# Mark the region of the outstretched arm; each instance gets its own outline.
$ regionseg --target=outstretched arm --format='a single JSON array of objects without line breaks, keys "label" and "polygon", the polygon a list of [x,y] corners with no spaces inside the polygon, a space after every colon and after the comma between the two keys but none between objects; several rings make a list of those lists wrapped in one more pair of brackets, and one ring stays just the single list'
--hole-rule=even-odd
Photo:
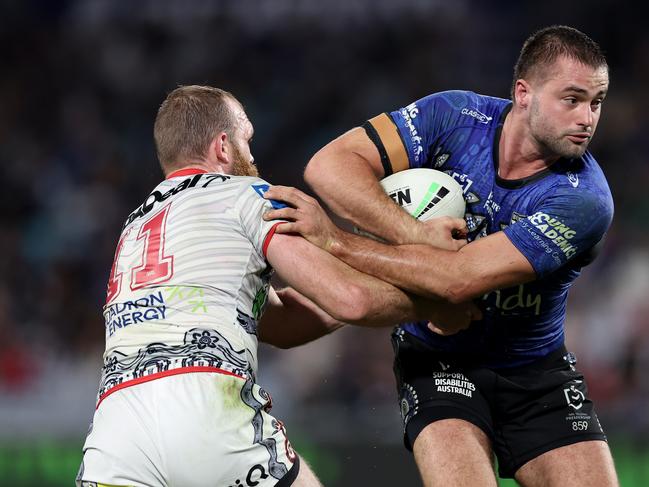
[{"label": "outstretched arm", "polygon": [[271,286],[269,291],[268,304],[258,328],[258,338],[262,341],[283,349],[294,347],[307,343],[330,333],[344,325],[345,324],[335,319],[321,309],[313,302],[290,287],[275,291]]},{"label": "outstretched arm", "polygon": [[[269,262],[276,270],[280,278],[315,303],[334,319],[339,321],[362,326],[388,326],[405,321],[419,319],[430,320],[439,325],[439,320],[448,310],[446,303],[438,303],[410,295],[386,282],[358,271],[299,236],[281,233],[280,229],[287,223],[278,226],[275,234],[268,245],[266,255]],[[480,312],[472,303],[459,305],[455,310],[453,327],[456,331],[469,325],[472,320],[480,319]]]},{"label": "outstretched arm", "polygon": [[301,234],[310,241],[355,268],[417,295],[442,298],[453,303],[461,303],[480,296],[489,291],[499,289],[534,280],[537,275],[529,262],[501,231],[465,246],[457,252],[443,250],[427,245],[388,245],[345,232],[335,226],[314,199],[293,188],[273,186],[266,192],[265,197],[285,201],[294,207],[268,212],[263,218],[268,219],[283,218],[291,221],[278,227],[278,232],[292,232]]}]

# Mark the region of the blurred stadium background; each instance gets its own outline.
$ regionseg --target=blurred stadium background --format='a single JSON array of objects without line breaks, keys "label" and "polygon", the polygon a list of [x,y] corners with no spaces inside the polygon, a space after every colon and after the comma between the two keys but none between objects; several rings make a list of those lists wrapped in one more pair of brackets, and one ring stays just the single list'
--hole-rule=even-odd
[{"label": "blurred stadium background", "polygon": [[[649,212],[649,94],[649,32],[644,18],[627,3],[610,1],[570,2],[551,0],[532,7],[515,1],[369,0],[186,0],[125,2],[116,0],[4,1],[0,26],[0,173],[7,189],[0,192],[2,219],[0,273],[0,486],[72,486],[94,404],[103,347],[102,303],[115,245],[123,219],[161,178],[152,141],[152,125],[159,102],[178,84],[208,84],[231,90],[245,105],[256,130],[253,151],[263,176],[272,182],[302,186],[301,171],[312,153],[332,138],[380,112],[399,107],[433,91],[455,88],[508,97],[512,67],[522,42],[531,31],[548,24],[565,23],[580,28],[598,40],[608,54],[611,70],[611,89],[592,148],[608,176],[616,202],[616,217],[603,255],[585,271],[573,290],[567,326],[569,347],[577,353],[610,440],[624,487],[649,486],[649,234],[646,223]],[[285,420],[294,443],[327,485],[420,485],[411,457],[401,446],[400,424],[392,375],[389,330],[345,330],[292,352],[261,347],[261,382],[275,397],[274,415]]]}]

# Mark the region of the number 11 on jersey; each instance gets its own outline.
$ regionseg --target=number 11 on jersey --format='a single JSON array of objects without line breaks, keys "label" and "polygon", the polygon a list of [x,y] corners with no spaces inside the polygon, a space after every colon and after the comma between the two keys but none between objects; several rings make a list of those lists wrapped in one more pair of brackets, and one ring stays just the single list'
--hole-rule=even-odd
[{"label": "number 11 on jersey", "polygon": [[[130,275],[131,280],[130,285],[131,290],[139,289],[148,285],[164,282],[173,276],[173,255],[165,255],[165,239],[166,221],[170,206],[168,205],[141,225],[136,242],[142,242],[143,246],[141,264],[131,270]],[[117,273],[117,264],[124,245],[131,228],[121,236],[116,249],[114,260],[107,286],[107,297],[106,304],[110,303],[120,293],[123,276],[122,272]]]}]

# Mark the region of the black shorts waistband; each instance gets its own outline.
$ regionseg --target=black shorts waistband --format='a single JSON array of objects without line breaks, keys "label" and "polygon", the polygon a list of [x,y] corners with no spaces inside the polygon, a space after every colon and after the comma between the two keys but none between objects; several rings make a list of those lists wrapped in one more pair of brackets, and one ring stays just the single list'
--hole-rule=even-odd
[{"label": "black shorts waistband", "polygon": [[524,357],[516,356],[510,356],[511,360],[519,362],[512,366],[504,365],[493,365],[489,363],[489,358],[478,353],[464,352],[453,352],[436,349],[420,338],[408,332],[404,332],[404,340],[408,348],[411,352],[434,355],[435,359],[462,367],[482,367],[504,373],[506,375],[531,368],[544,367],[565,357],[568,362],[574,365],[576,361],[575,355],[567,350],[563,342],[555,349],[543,356],[537,357],[531,357],[529,361],[519,363]]}]

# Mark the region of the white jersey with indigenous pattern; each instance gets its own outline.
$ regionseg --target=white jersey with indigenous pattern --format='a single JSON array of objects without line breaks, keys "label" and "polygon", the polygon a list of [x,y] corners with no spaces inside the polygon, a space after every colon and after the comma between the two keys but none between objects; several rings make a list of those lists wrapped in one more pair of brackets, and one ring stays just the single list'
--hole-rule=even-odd
[{"label": "white jersey with indigenous pattern", "polygon": [[119,240],[109,281],[104,315],[106,324],[106,346],[99,397],[99,402],[112,390],[162,376],[208,368],[244,377],[254,377],[257,366],[257,322],[264,310],[272,270],[265,258],[265,248],[278,222],[265,222],[261,215],[276,204],[261,197],[269,185],[259,178],[206,173],[195,169],[186,169],[175,173],[158,185],[142,204],[128,217]]}]

